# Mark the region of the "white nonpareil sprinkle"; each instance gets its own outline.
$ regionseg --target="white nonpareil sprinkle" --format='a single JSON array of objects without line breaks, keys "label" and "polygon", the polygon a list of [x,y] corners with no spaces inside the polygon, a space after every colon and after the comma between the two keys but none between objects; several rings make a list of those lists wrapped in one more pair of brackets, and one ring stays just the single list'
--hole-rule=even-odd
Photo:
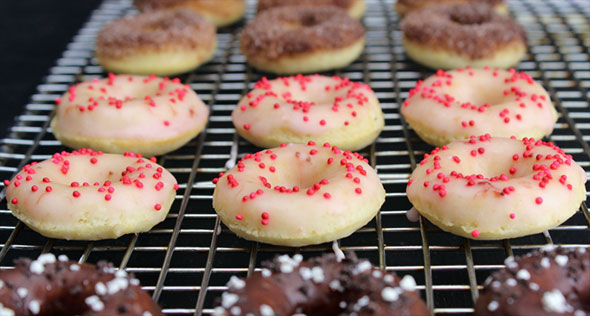
[{"label": "white nonpareil sprinkle", "polygon": [[541,266],[544,268],[549,268],[550,266],[550,260],[547,258],[542,258],[540,262]]},{"label": "white nonpareil sprinkle", "polygon": [[236,316],[241,314],[241,308],[238,306],[233,306],[230,310],[230,312],[231,314]]},{"label": "white nonpareil sprinkle", "polygon": [[587,315],[584,311],[580,310],[576,310],[574,313],[574,316],[587,316]]},{"label": "white nonpareil sprinkle", "polygon": [[513,256],[509,256],[504,260],[504,264],[509,268],[517,268],[518,266],[518,265],[515,261],[514,257]]},{"label": "white nonpareil sprinkle", "polygon": [[222,306],[227,309],[234,305],[234,304],[238,302],[239,298],[238,295],[230,293],[224,292],[222,295]]},{"label": "white nonpareil sprinkle", "polygon": [[334,291],[341,291],[341,293],[344,289],[341,285],[340,281],[338,280],[332,280],[329,284],[330,289],[332,289]]},{"label": "white nonpareil sprinkle", "polygon": [[399,292],[395,289],[390,287],[386,287],[381,291],[381,295],[384,301],[391,302],[397,301],[399,297]]},{"label": "white nonpareil sprinkle", "polygon": [[393,283],[394,281],[394,277],[392,275],[388,274],[389,275],[385,275],[384,280],[387,283]]},{"label": "white nonpareil sprinkle", "polygon": [[244,280],[242,280],[235,276],[231,276],[230,279],[227,284],[228,288],[234,290],[239,290],[245,287],[245,283],[246,284]]},{"label": "white nonpareil sprinkle", "polygon": [[364,307],[370,304],[370,298],[367,296],[363,296],[357,301],[353,307],[354,311],[359,311]]},{"label": "white nonpareil sprinkle", "polygon": [[538,284],[534,283],[530,283],[529,286],[530,289],[534,291],[538,291],[540,288]]},{"label": "white nonpareil sprinkle", "polygon": [[314,267],[311,269],[312,281],[315,283],[320,283],[324,281],[324,272],[322,268],[320,267]]},{"label": "white nonpareil sprinkle", "polygon": [[32,273],[40,275],[41,274],[45,271],[44,265],[39,261],[32,261],[29,267],[29,269]]},{"label": "white nonpareil sprinkle", "polygon": [[273,309],[269,306],[265,304],[262,304],[260,307],[260,312],[261,316],[274,316],[275,314]]},{"label": "white nonpareil sprinkle", "polygon": [[58,258],[59,261],[64,262],[69,261],[69,258],[65,255],[61,254],[63,255],[59,255]]},{"label": "white nonpareil sprinkle", "polygon": [[556,250],[556,246],[552,244],[548,244],[544,246],[539,249],[544,252],[549,252],[554,250],[555,248]]},{"label": "white nonpareil sprinkle", "polygon": [[362,273],[371,269],[372,267],[371,263],[368,261],[363,261],[359,263],[353,271],[353,274],[358,274]]},{"label": "white nonpareil sprinkle", "polygon": [[116,278],[106,283],[108,294],[110,294],[111,295],[120,291],[123,290],[127,289],[129,283],[127,279],[125,278]]},{"label": "white nonpareil sprinkle", "polygon": [[73,265],[70,265],[69,269],[72,271],[78,271],[80,270],[80,266],[76,264],[71,264]]},{"label": "white nonpareil sprinkle", "polygon": [[0,316],[15,316],[15,314],[13,310],[6,307],[5,308],[1,302],[0,304]]},{"label": "white nonpareil sprinkle", "polygon": [[28,308],[31,313],[36,314],[34,315],[39,314],[40,310],[40,305],[39,301],[35,300],[33,300],[28,304]]},{"label": "white nonpareil sprinkle", "polygon": [[530,273],[526,269],[522,269],[517,272],[516,277],[519,279],[525,280],[529,280],[531,277]]},{"label": "white nonpareil sprinkle", "polygon": [[117,272],[115,274],[116,277],[119,278],[125,278],[129,275],[128,274],[126,271],[122,270],[117,270]]},{"label": "white nonpareil sprinkle", "polygon": [[559,266],[563,266],[562,267],[566,265],[568,261],[568,257],[564,255],[559,255],[555,257],[555,260]]},{"label": "white nonpareil sprinkle", "polygon": [[493,312],[497,310],[499,306],[499,303],[496,301],[491,301],[488,305],[487,307],[489,311]]},{"label": "white nonpareil sprinkle", "polygon": [[342,309],[346,308],[347,304],[345,301],[341,301],[339,304],[339,307]]},{"label": "white nonpareil sprinkle", "polygon": [[91,296],[90,296],[85,299],[85,303],[94,311],[96,312],[101,311],[104,309],[104,304],[97,295],[93,295]]},{"label": "white nonpareil sprinkle", "polygon": [[131,285],[139,285],[140,283],[138,279],[132,278],[134,279],[130,279],[129,282]]},{"label": "white nonpareil sprinkle", "polygon": [[1,280],[0,281],[0,288],[1,290],[4,286],[4,282]]},{"label": "white nonpareil sprinkle", "polygon": [[408,291],[415,291],[416,285],[416,283],[414,279],[411,275],[407,275],[403,277],[400,282],[400,287],[405,290]]},{"label": "white nonpareil sprinkle", "polygon": [[303,280],[310,280],[312,277],[312,273],[310,268],[306,267],[302,267],[299,269],[299,273]]},{"label": "white nonpareil sprinkle", "polygon": [[142,315],[143,316],[153,316],[149,311],[145,311]]},{"label": "white nonpareil sprinkle", "polygon": [[507,280],[506,283],[509,286],[513,287],[517,285],[517,281],[514,279],[511,278]]},{"label": "white nonpareil sprinkle", "polygon": [[299,254],[293,256],[293,258],[292,258],[287,255],[283,255],[278,257],[277,259],[280,264],[280,271],[283,273],[289,273],[293,272],[294,268],[298,266],[301,262],[303,257]]},{"label": "white nonpareil sprinkle", "polygon": [[104,283],[98,282],[95,286],[95,292],[99,295],[103,295],[107,294],[107,288]]},{"label": "white nonpareil sprinkle", "polygon": [[548,312],[564,313],[570,311],[571,311],[571,307],[567,303],[565,298],[561,292],[557,289],[552,290],[554,291],[549,291],[544,293],[542,298],[542,302],[544,310]]},{"label": "white nonpareil sprinkle", "polygon": [[497,281],[493,281],[491,285],[493,288],[498,288],[502,285],[501,284],[500,282],[496,280]]},{"label": "white nonpareil sprinkle", "polygon": [[265,277],[270,277],[272,274],[273,273],[269,270],[265,268],[264,267],[261,271],[262,276]]},{"label": "white nonpareil sprinkle", "polygon": [[381,278],[382,276],[382,272],[378,270],[375,270],[372,272],[372,276],[375,278]]},{"label": "white nonpareil sprinkle", "polygon": [[225,309],[223,307],[219,306],[215,308],[214,309],[212,315],[217,316],[224,316],[225,314]]},{"label": "white nonpareil sprinkle", "polygon": [[21,298],[25,298],[28,294],[28,290],[26,288],[22,288],[22,287],[17,289],[17,295]]}]

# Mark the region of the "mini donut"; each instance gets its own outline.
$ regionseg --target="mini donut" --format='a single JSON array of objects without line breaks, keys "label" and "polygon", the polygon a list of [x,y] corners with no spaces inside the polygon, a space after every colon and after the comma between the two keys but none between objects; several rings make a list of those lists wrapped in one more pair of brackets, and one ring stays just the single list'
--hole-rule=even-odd
[{"label": "mini donut", "polygon": [[475,315],[480,316],[496,315],[509,316],[532,315],[542,316],[563,315],[586,316],[590,315],[590,251],[584,248],[570,249],[549,245],[544,247],[539,251],[535,251],[522,257],[508,257],[505,262],[506,268],[494,273],[486,280],[484,288],[475,305]]},{"label": "mini donut", "polygon": [[220,27],[226,26],[234,23],[241,19],[245,13],[246,7],[245,0],[134,0],[134,4],[141,12],[151,12],[161,10],[180,9],[191,10],[212,22],[215,26]]},{"label": "mini donut", "polygon": [[506,15],[508,14],[508,8],[504,2],[504,0],[397,0],[395,7],[397,14],[403,16],[411,12],[423,9],[429,7],[435,6],[443,4],[451,4],[474,3],[483,3],[492,6],[495,11],[499,14]]},{"label": "mini donut", "polygon": [[178,79],[171,80],[166,78],[108,74],[108,78],[83,82],[69,88],[65,94],[57,100],[56,114],[51,123],[52,132],[64,145],[77,149],[86,147],[111,153],[137,152],[146,156],[161,155],[181,147],[202,131],[208,120],[209,110],[192,89],[187,85],[182,85]]},{"label": "mini donut", "polygon": [[215,25],[191,11],[171,10],[163,10],[124,18],[113,21],[104,27],[99,33],[96,40],[96,57],[100,65],[108,71],[119,73],[126,73],[144,75],[154,74],[159,75],[169,75],[183,73],[193,69],[206,62],[213,57],[217,45]]},{"label": "mini donut", "polygon": [[254,20],[249,22],[242,32],[240,46],[242,52],[251,66],[263,71],[280,74],[292,74],[318,72],[345,67],[354,61],[361,53],[365,44],[364,28],[359,21],[353,19],[344,11],[335,7],[323,6],[285,6],[266,10],[258,14]]},{"label": "mini donut", "polygon": [[447,72],[441,71],[423,81],[418,81],[414,89],[410,90],[409,97],[403,104],[401,112],[405,119],[422,139],[431,145],[440,146],[456,140],[466,139],[473,135],[489,134],[493,136],[506,137],[515,136],[519,138],[527,137],[540,138],[551,134],[558,117],[555,109],[546,90],[526,73],[487,68],[481,69],[459,69]]},{"label": "mini donut", "polygon": [[468,238],[486,240],[493,240],[517,237],[538,233],[560,225],[575,213],[586,196],[585,186],[586,175],[583,169],[567,154],[554,144],[528,138],[521,139],[484,136],[454,142],[441,148],[437,148],[427,155],[411,175],[407,188],[407,197],[418,212],[443,230]]},{"label": "mini donut", "polygon": [[378,212],[385,199],[385,192],[377,174],[360,154],[340,150],[327,144],[320,146],[310,140],[309,144],[291,144],[247,155],[233,168],[212,181],[216,184],[213,196],[213,206],[223,223],[232,231],[242,238],[278,245],[291,246],[301,246],[326,242],[346,237],[369,222]]},{"label": "mini donut", "polygon": [[400,316],[404,315],[421,316],[431,315],[425,304],[416,292],[416,281],[408,274],[401,279],[396,275],[373,267],[369,261],[358,259],[350,252],[347,259],[337,260],[336,256],[331,254],[305,261],[300,254],[290,257],[286,255],[279,256],[271,262],[265,262],[263,270],[254,272],[245,281],[232,276],[227,285],[229,289],[221,296],[221,306],[215,307],[213,315],[218,316],[242,315],[379,315]]},{"label": "mini donut", "polygon": [[54,254],[47,253],[39,256],[37,260],[33,260],[22,258],[16,261],[14,270],[0,270],[0,315],[6,316],[45,315],[56,315],[107,316],[118,315],[141,316],[164,316],[161,309],[139,285],[139,280],[121,270],[116,270],[113,266],[101,260],[97,265],[69,261],[65,255],[60,255],[57,259]]},{"label": "mini donut", "polygon": [[401,28],[403,32],[403,44],[407,55],[416,62],[435,69],[452,69],[470,66],[478,68],[482,68],[487,65],[491,67],[506,68],[517,65],[526,53],[526,35],[522,26],[509,16],[496,14],[490,6],[483,4],[459,4],[457,5],[441,5],[410,13],[401,21]]},{"label": "mini donut", "polygon": [[372,143],[384,127],[384,117],[378,100],[371,88],[365,84],[351,82],[348,78],[320,76],[319,75],[307,76],[298,75],[270,80],[264,78],[255,84],[254,89],[241,99],[232,114],[232,119],[238,133],[255,145],[266,148],[276,147],[283,143],[306,143],[309,139],[319,143],[327,142],[345,150],[359,150]]},{"label": "mini donut", "polygon": [[32,229],[47,237],[71,240],[95,240],[117,238],[125,234],[149,231],[155,225],[164,220],[174,200],[178,186],[176,180],[172,174],[155,163],[155,159],[145,159],[131,152],[124,155],[105,154],[87,149],[71,152],[55,153],[50,159],[37,163],[28,164],[10,181],[4,180],[8,207],[14,215]]},{"label": "mini donut", "polygon": [[338,7],[346,11],[352,18],[357,19],[361,19],[364,14],[366,7],[365,0],[295,0],[297,1],[289,0],[259,0],[257,6],[257,11],[261,12],[271,8],[290,5],[297,6],[301,5],[314,6],[333,6]]}]

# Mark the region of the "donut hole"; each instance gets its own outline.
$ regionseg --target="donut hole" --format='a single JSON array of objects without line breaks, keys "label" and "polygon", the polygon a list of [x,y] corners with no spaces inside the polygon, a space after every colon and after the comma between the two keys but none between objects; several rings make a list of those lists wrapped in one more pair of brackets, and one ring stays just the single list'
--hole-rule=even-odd
[{"label": "donut hole", "polygon": [[473,80],[469,85],[460,89],[453,89],[453,91],[449,91],[449,94],[454,96],[456,100],[462,103],[470,103],[477,106],[481,106],[486,104],[490,106],[494,106],[501,105],[514,99],[512,95],[508,96],[504,95],[505,87],[502,83],[497,82],[491,83],[489,81],[481,82],[477,80]]},{"label": "donut hole", "polygon": [[454,11],[450,12],[450,20],[455,23],[462,25],[480,25],[491,21],[492,17],[493,11],[489,10],[486,6],[456,6]]}]

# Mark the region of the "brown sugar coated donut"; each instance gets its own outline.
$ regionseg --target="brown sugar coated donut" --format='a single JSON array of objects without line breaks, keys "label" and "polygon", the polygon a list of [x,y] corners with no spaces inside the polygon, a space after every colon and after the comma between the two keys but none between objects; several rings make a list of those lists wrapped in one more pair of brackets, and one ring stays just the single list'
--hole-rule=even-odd
[{"label": "brown sugar coated donut", "polygon": [[315,6],[325,6],[325,5],[338,7],[346,11],[352,18],[359,19],[364,15],[366,5],[364,0],[294,0],[259,0],[257,6],[257,11],[261,12],[268,9],[281,6],[293,5],[294,6],[302,5]]},{"label": "brown sugar coated donut", "polygon": [[454,69],[469,66],[476,68],[482,68],[486,66],[500,68],[508,68],[519,63],[526,51],[526,37],[524,29],[511,17],[499,15],[489,6],[484,4],[460,4],[456,5],[442,5],[410,13],[401,21],[401,28],[403,32],[403,45],[408,56],[415,61],[426,66],[437,69]]},{"label": "brown sugar coated donut", "polygon": [[163,316],[161,309],[140,286],[138,280],[104,262],[100,262],[96,265],[71,261],[62,254],[58,259],[52,254],[43,254],[37,260],[21,259],[15,262],[15,269],[0,271],[0,316],[51,315],[111,316],[116,315],[139,316]]},{"label": "brown sugar coated donut", "polygon": [[492,6],[497,13],[504,15],[508,14],[508,8],[504,2],[504,0],[398,0],[395,5],[395,8],[398,14],[402,16],[409,13],[413,11],[420,10],[425,8],[443,4],[451,4],[474,3],[483,3]]},{"label": "brown sugar coated donut", "polygon": [[358,21],[353,19],[344,11],[334,7],[286,6],[267,10],[257,15],[255,19],[247,24],[241,35],[241,51],[246,57],[249,64],[261,70],[281,74],[291,74],[316,72],[345,67],[357,58],[363,50],[365,42],[364,28]]},{"label": "brown sugar coated donut", "polygon": [[245,13],[246,5],[245,0],[134,0],[134,4],[141,12],[151,12],[159,10],[180,9],[186,9],[191,10],[207,19],[218,27],[226,26],[234,23],[241,19]]},{"label": "brown sugar coated donut", "polygon": [[410,315],[415,316],[430,315],[429,311],[415,290],[417,284],[409,274],[401,279],[394,274],[385,272],[372,266],[369,261],[355,258],[354,254],[348,253],[347,258],[340,261],[335,255],[331,254],[303,262],[300,254],[290,257],[286,255],[277,257],[260,271],[254,273],[244,281],[232,276],[228,284],[229,290],[221,296],[221,305],[215,309],[213,315],[219,316],[234,315],[260,315],[265,316],[278,315],[304,315],[311,316],[322,315],[393,316]]},{"label": "brown sugar coated donut", "polygon": [[498,315],[509,316],[532,315],[540,316],[559,315],[585,316],[590,315],[590,252],[587,248],[569,249],[548,245],[539,250],[519,258],[508,257],[505,262],[506,268],[494,273],[485,283],[484,289],[475,306],[475,315],[479,316]]}]

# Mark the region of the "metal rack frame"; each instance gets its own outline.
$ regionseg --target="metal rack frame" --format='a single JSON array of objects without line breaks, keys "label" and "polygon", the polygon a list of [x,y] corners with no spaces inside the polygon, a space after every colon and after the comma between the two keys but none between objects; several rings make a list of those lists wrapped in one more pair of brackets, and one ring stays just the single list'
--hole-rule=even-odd
[{"label": "metal rack frame", "polygon": [[[211,206],[213,187],[211,181],[224,167],[233,150],[240,155],[260,150],[237,136],[231,122],[231,112],[241,96],[263,75],[248,67],[238,48],[240,25],[223,29],[218,32],[219,46],[213,61],[180,78],[192,87],[211,109],[209,124],[202,134],[181,149],[161,157],[159,161],[178,178],[180,189],[169,215],[150,232],[122,237],[116,240],[81,242],[47,239],[32,231],[13,217],[7,209],[3,189],[0,195],[0,269],[10,269],[14,259],[22,256],[35,257],[44,252],[63,253],[80,262],[105,259],[136,275],[168,315],[209,314],[231,275],[245,276],[260,266],[260,262],[279,254],[299,253],[311,257],[331,250],[330,244],[298,248],[277,247],[239,239],[222,225]],[[362,152],[378,172],[387,192],[386,202],[375,219],[349,237],[338,241],[341,248],[356,251],[359,257],[367,258],[384,269],[414,276],[422,295],[436,314],[470,314],[484,280],[493,271],[502,267],[506,256],[524,253],[548,243],[574,247],[590,247],[590,214],[585,202],[575,215],[564,224],[544,233],[515,239],[495,241],[472,241],[443,232],[422,218],[418,223],[409,222],[404,214],[411,207],[404,193],[409,175],[422,155],[432,148],[420,140],[399,114],[399,106],[417,80],[432,73],[408,60],[403,50],[397,16],[393,10],[393,0],[367,0],[367,12],[363,21],[367,29],[367,46],[361,58],[337,74],[370,84],[380,99],[386,120],[386,127],[376,142]],[[514,16],[528,30],[529,52],[519,66],[547,88],[560,114],[554,133],[548,138],[561,147],[590,173],[590,7],[582,0],[523,0],[508,2]],[[135,12],[130,0],[105,0],[75,37],[27,105],[24,114],[18,116],[8,137],[0,140],[0,178],[9,179],[27,162],[49,158],[52,153],[66,149],[52,136],[48,125],[54,109],[53,101],[74,83],[106,75],[93,57],[94,39],[101,26],[118,17]],[[254,16],[253,1],[249,1],[248,20]]]}]

